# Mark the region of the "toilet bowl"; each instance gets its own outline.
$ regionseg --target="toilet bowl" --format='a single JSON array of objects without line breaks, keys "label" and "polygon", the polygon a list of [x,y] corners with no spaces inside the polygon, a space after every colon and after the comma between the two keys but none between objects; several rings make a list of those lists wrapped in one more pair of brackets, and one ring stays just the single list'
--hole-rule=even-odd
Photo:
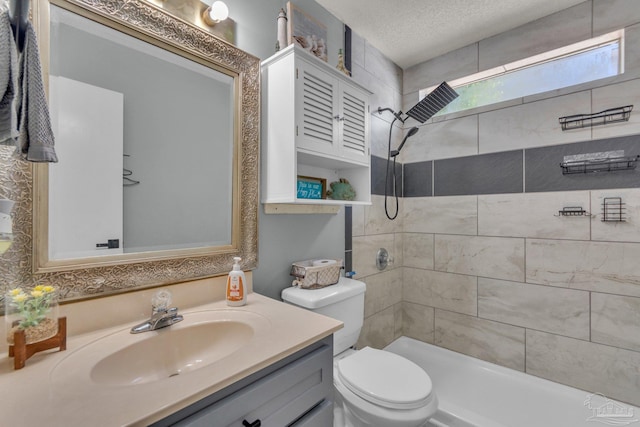
[{"label": "toilet bowl", "polygon": [[334,358],[334,382],[335,394],[334,427],[352,427],[375,426],[411,427],[424,426],[437,410],[437,397],[432,391],[432,384],[430,378],[422,368],[407,359],[389,352],[366,347],[358,351],[349,350],[347,355],[340,354]]},{"label": "toilet bowl", "polygon": [[353,349],[362,327],[364,316],[364,294],[367,286],[362,282],[353,279],[341,278],[338,284],[319,289],[302,289],[293,287],[283,290],[282,299],[286,302],[343,321],[345,327],[334,334],[334,370],[333,374],[334,390],[334,427],[419,427],[424,426],[437,409],[438,400],[432,389],[432,382],[428,375],[421,367],[399,355],[368,347],[358,350]]}]

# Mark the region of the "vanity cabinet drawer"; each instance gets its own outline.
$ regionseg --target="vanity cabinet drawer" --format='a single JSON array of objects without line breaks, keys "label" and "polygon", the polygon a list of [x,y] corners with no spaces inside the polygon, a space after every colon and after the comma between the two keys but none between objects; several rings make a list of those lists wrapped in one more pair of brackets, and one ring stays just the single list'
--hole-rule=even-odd
[{"label": "vanity cabinet drawer", "polygon": [[325,427],[333,425],[333,403],[325,400],[302,418],[290,427]]},{"label": "vanity cabinet drawer", "polygon": [[203,427],[217,426],[242,427],[245,420],[248,426],[260,419],[260,427],[309,426],[321,426],[331,425],[332,413],[332,404],[331,399],[333,387],[332,374],[333,351],[331,345],[325,345],[236,391],[232,394],[171,425],[183,427]]}]

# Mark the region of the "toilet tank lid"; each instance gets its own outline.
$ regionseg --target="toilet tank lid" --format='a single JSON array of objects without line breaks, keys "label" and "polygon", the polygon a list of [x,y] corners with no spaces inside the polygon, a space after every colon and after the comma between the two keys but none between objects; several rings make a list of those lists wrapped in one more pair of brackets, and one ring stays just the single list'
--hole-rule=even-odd
[{"label": "toilet tank lid", "polygon": [[357,295],[363,294],[366,289],[366,284],[360,281],[343,277],[340,278],[337,284],[318,289],[304,289],[296,287],[290,287],[283,290],[281,296],[283,301],[309,309],[315,309],[329,305]]}]

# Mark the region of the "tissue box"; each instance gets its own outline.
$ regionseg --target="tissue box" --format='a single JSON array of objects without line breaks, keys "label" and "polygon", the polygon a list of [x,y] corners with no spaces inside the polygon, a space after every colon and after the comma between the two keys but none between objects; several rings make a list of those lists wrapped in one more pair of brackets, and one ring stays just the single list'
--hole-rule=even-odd
[{"label": "tissue box", "polygon": [[298,286],[307,289],[314,289],[321,288],[335,284],[339,281],[340,271],[342,268],[342,259],[336,260],[310,260],[295,262],[292,265],[290,275],[296,277],[293,283],[294,286]]}]

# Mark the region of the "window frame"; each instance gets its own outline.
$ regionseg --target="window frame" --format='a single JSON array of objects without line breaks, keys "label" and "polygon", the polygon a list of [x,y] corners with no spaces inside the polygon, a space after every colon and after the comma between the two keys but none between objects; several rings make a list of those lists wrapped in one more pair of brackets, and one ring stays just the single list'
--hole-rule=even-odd
[{"label": "window frame", "polygon": [[[617,42],[619,50],[618,63],[618,76],[624,74],[625,30],[620,29],[605,34],[535,55],[453,80],[447,82],[454,89],[504,75],[535,66],[565,58],[599,48]],[[435,116],[453,114],[477,108],[485,108],[522,97],[518,96],[499,101],[452,111],[443,110]],[[419,100],[423,99],[439,85],[434,85],[427,88],[419,90]],[[555,90],[596,82],[605,78],[603,78],[573,84]],[[547,90],[532,93],[525,96],[534,96],[548,91]],[[611,78],[616,76],[607,76]]]}]

